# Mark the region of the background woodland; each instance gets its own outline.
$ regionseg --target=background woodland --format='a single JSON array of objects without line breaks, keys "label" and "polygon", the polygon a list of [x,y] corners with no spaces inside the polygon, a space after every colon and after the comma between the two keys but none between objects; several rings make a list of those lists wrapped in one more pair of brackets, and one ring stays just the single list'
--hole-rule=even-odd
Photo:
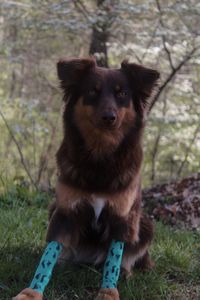
[{"label": "background woodland", "polygon": [[62,137],[62,125],[61,121],[62,105],[62,96],[56,74],[56,62],[61,57],[95,55],[100,66],[119,67],[122,60],[126,58],[134,62],[158,69],[161,73],[161,81],[160,88],[155,97],[156,102],[150,115],[144,141],[145,155],[143,170],[144,186],[170,181],[197,172],[200,166],[200,11],[200,2],[196,0],[185,1],[173,0],[154,0],[146,1],[128,0],[124,1],[110,0],[86,1],[82,0],[72,1],[68,0],[60,1],[47,0],[43,1],[33,0],[25,0],[19,1],[1,0],[0,5],[0,138],[0,176],[2,182],[9,180],[46,189],[53,188],[56,176],[55,155]]}]

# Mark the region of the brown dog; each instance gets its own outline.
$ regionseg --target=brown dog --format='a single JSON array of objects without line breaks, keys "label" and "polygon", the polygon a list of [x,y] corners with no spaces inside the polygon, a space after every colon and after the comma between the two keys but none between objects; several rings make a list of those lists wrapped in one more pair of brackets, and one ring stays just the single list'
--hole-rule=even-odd
[{"label": "brown dog", "polygon": [[[145,268],[151,267],[151,263],[148,252],[148,248],[153,236],[153,226],[148,217],[141,213],[141,181],[140,177],[142,158],[142,139],[145,122],[151,104],[152,94],[160,75],[157,71],[123,61],[120,69],[108,69],[97,67],[95,59],[89,58],[81,59],[60,60],[57,65],[59,77],[64,94],[65,107],[63,116],[64,126],[64,138],[57,155],[57,160],[59,177],[56,189],[57,199],[50,209],[50,221],[47,236],[47,241],[57,241],[63,244],[65,250],[62,255],[70,261],[97,264],[103,263],[106,257],[108,249],[112,239],[116,239],[125,242],[125,246],[122,263],[122,267],[127,275],[131,275],[131,270],[134,265],[139,265]],[[100,289],[96,299],[101,300],[120,299],[117,289]],[[15,298],[19,299],[30,299],[28,298]]]}]

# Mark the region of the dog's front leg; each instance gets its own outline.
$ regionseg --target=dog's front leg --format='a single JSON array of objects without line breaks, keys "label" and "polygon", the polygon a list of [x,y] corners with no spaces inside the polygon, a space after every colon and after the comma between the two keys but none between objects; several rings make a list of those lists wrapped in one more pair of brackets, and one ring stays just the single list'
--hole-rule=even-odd
[{"label": "dog's front leg", "polygon": [[69,218],[63,215],[55,208],[52,212],[50,219],[47,236],[47,240],[48,244],[44,253],[41,259],[38,267],[35,273],[35,275],[29,287],[23,290],[15,297],[11,300],[43,300],[43,292],[51,277],[52,272],[55,265],[61,253],[63,248],[68,249],[70,245],[72,233],[72,229],[73,225],[69,216]]},{"label": "dog's front leg", "polygon": [[103,278],[101,288],[95,300],[119,300],[119,294],[117,288],[117,282],[120,274],[120,270],[122,258],[124,247],[124,242],[113,240],[111,243],[107,256],[104,266],[103,274]]},{"label": "dog's front leg", "polygon": [[57,242],[53,241],[48,244],[42,257],[39,264],[29,288],[25,289],[22,292],[12,299],[15,300],[39,300],[43,299],[43,293],[51,277],[53,269],[59,257],[63,247],[62,244],[61,244]]}]

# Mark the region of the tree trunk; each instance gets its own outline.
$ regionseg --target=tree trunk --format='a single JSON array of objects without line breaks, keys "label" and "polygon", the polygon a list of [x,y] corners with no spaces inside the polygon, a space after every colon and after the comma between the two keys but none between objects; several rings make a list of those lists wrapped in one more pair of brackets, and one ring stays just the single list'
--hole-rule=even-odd
[{"label": "tree trunk", "polygon": [[[106,44],[109,38],[108,24],[107,22],[108,18],[106,16],[103,21],[99,22],[98,21],[93,25],[92,32],[91,42],[89,52],[90,55],[95,55],[98,66],[103,67],[108,67],[107,44],[106,46]],[[105,0],[97,0],[97,10],[101,9],[101,6],[104,4]],[[109,14],[109,10],[106,10],[107,14]]]},{"label": "tree trunk", "polygon": [[107,32],[102,30],[101,32],[98,27],[94,26],[92,31],[92,35],[89,53],[90,55],[94,55],[96,58],[98,66],[103,67],[108,67],[107,46],[106,43],[108,40],[108,36],[109,36]]}]

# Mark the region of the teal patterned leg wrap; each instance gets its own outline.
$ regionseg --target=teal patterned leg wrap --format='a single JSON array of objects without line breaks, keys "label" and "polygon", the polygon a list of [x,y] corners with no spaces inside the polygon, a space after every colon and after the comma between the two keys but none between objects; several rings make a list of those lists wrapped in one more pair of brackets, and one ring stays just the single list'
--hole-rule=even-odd
[{"label": "teal patterned leg wrap", "polygon": [[108,253],[104,266],[103,274],[103,278],[101,288],[116,288],[118,279],[119,279],[120,269],[122,258],[124,246],[124,242],[117,241],[113,240],[109,249]]},{"label": "teal patterned leg wrap", "polygon": [[62,244],[58,243],[59,242],[51,241],[47,246],[43,255],[41,259],[38,267],[36,271],[33,279],[30,285],[30,289],[31,288],[39,293],[43,294],[44,290],[48,283],[51,277],[53,269],[61,252],[63,247]]}]

